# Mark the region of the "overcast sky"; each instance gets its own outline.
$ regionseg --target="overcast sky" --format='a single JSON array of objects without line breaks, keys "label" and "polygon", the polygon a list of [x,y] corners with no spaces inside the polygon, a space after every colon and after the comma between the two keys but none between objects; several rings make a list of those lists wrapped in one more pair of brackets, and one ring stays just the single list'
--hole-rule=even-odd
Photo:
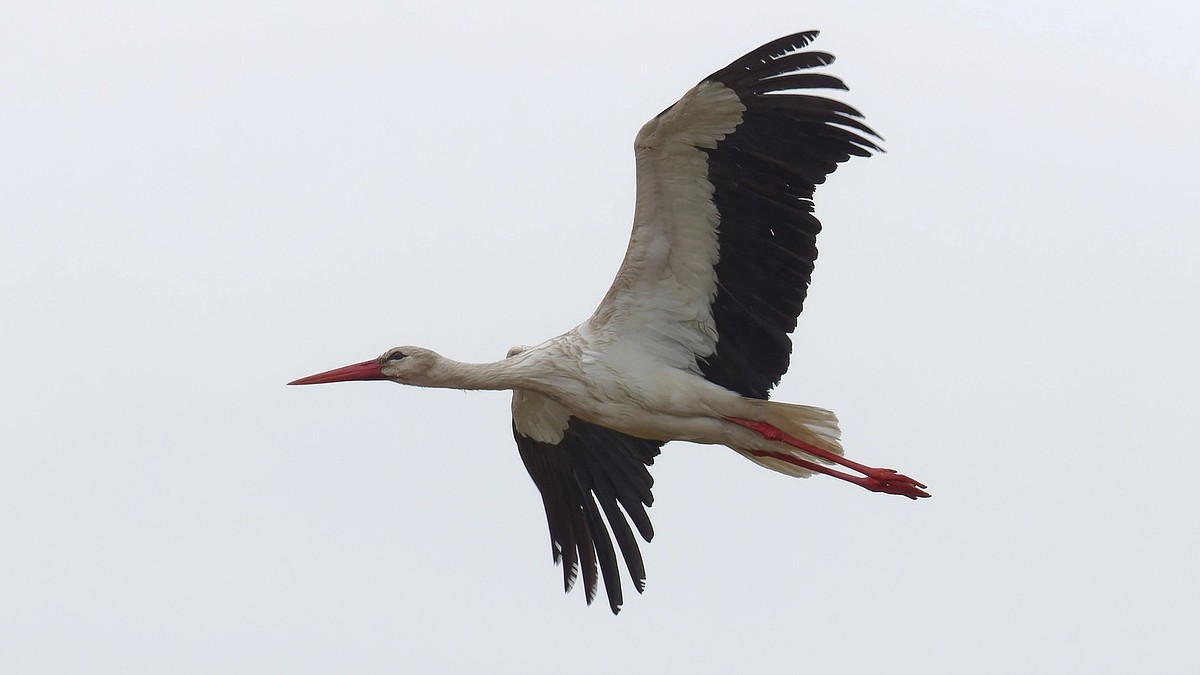
[{"label": "overcast sky", "polygon": [[[1198,472],[1200,55],[1194,2],[787,2],[565,3],[193,3],[8,3],[0,13],[0,364],[0,671],[121,673],[534,672],[1191,673],[1200,599]],[[373,357],[396,344],[423,344],[459,360],[496,360],[513,344],[536,343],[584,320],[604,292],[625,248],[633,204],[633,137],[640,125],[709,73],[767,40],[814,27],[852,91],[843,94],[886,139],[887,154],[845,165],[817,192],[821,253],[790,370],[774,397],[838,411],[849,456],[926,481],[935,497],[915,503],[820,478],[801,481],[763,470],[724,448],[670,443],[656,464],[655,542],[644,546],[649,584],[618,616],[561,591],[539,498],[511,441],[507,394],[417,390],[380,382],[285,388],[296,377]]]}]

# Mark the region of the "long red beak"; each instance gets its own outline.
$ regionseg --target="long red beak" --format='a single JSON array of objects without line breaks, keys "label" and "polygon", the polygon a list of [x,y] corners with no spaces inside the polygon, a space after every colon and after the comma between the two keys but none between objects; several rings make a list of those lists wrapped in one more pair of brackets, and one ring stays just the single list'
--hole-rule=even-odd
[{"label": "long red beak", "polygon": [[381,365],[377,359],[372,360],[335,369],[298,379],[287,384],[290,385],[304,385],[347,381],[376,380],[388,379],[381,373]]}]

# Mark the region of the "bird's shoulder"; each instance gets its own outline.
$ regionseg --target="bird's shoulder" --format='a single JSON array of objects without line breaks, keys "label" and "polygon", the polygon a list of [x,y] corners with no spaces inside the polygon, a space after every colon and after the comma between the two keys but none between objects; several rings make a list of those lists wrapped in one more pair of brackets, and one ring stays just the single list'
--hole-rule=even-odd
[{"label": "bird's shoulder", "polygon": [[674,104],[644,124],[636,135],[634,145],[640,157],[652,158],[656,157],[645,151],[670,150],[672,143],[701,148],[713,148],[724,135],[732,133],[740,122],[745,106],[735,91],[718,82],[704,81],[690,89]]}]

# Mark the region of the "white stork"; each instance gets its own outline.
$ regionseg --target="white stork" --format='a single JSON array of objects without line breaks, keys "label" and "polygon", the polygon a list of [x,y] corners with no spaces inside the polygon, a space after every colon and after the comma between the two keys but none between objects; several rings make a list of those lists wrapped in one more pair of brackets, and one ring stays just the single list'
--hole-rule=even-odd
[{"label": "white stork", "polygon": [[[667,440],[725,445],[762,466],[799,478],[820,472],[878,492],[926,498],[925,485],[889,469],[872,468],[843,458],[836,415],[821,408],[766,401],[769,392],[788,369],[791,341],[817,255],[814,241],[821,226],[813,214],[813,190],[842,162],[880,149],[868,137],[879,138],[850,105],[796,90],[847,88],[837,77],[807,71],[832,63],[831,54],[803,50],[818,34],[813,31],[786,36],[754,50],[706,78],[642,128],[635,139],[637,191],[632,237],[615,281],[590,318],[569,331],[533,347],[512,347],[504,360],[481,364],[460,363],[423,348],[401,345],[378,358],[296,380],[291,385],[383,379],[423,387],[513,391],[512,424],[519,454],[543,498],[555,563],[561,563],[567,592],[581,569],[589,605],[597,592],[597,565],[614,614],[624,601],[609,525],[637,591],[644,590],[646,571],[627,516],[647,543],[654,533],[645,508],[653,503],[650,466]],[[855,474],[827,467],[838,464]]]}]

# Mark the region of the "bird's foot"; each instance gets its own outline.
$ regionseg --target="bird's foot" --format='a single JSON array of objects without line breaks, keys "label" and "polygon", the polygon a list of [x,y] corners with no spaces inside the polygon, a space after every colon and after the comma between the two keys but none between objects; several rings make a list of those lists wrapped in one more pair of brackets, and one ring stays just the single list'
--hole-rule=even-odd
[{"label": "bird's foot", "polygon": [[904,496],[914,499],[930,497],[929,493],[924,490],[925,485],[892,469],[885,469],[873,468],[862,478],[855,478],[851,481],[871,491]]}]

